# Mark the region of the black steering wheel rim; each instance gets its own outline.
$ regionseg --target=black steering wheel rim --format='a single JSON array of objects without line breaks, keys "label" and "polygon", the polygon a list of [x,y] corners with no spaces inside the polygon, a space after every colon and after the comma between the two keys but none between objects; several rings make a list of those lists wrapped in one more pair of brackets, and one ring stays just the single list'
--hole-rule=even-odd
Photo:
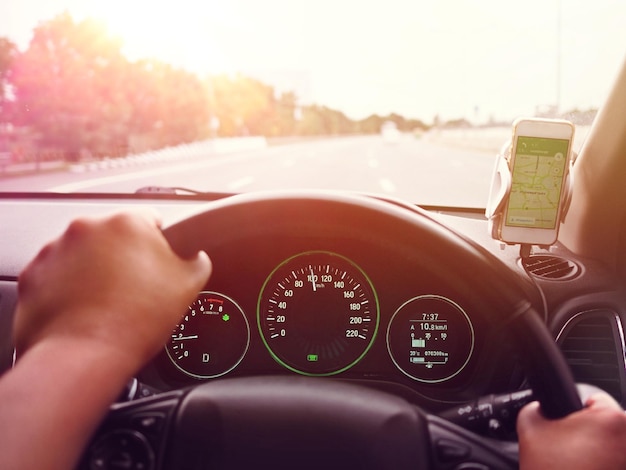
[{"label": "black steering wheel rim", "polygon": [[[393,242],[409,252],[413,250],[419,253],[444,280],[463,290],[472,291],[500,313],[499,321],[513,332],[513,340],[524,362],[529,382],[541,404],[543,413],[552,418],[562,417],[581,408],[581,403],[570,371],[541,318],[534,310],[525,290],[520,285],[520,277],[482,247],[452,231],[433,219],[425,212],[399,202],[358,195],[330,192],[291,191],[287,192],[255,193],[231,197],[211,203],[201,210],[185,216],[162,231],[175,251],[183,257],[191,256],[199,249],[209,247],[208,253],[236,240],[259,235],[271,236],[278,233],[284,236],[312,233],[316,235],[337,234],[354,235],[383,241],[388,234],[393,234]],[[469,270],[459,270],[458,266],[470,266],[471,277],[466,275]]]},{"label": "black steering wheel rim", "polygon": [[[500,321],[509,325],[513,338],[527,363],[526,370],[530,384],[541,403],[543,413],[550,418],[559,418],[582,408],[572,375],[559,350],[528,298],[527,292],[520,286],[522,278],[481,246],[449,229],[420,209],[396,201],[355,194],[320,191],[281,191],[243,194],[214,202],[192,214],[183,215],[180,220],[163,229],[164,233],[174,250],[183,257],[192,256],[200,247],[208,244],[218,250],[221,245],[252,236],[277,234],[298,236],[305,232],[319,235],[344,233],[348,236],[360,236],[380,239],[393,233],[393,243],[415,251],[446,281],[462,290],[472,291],[495,311],[501,313]],[[205,232],[200,227],[219,229]],[[463,270],[459,266],[471,267]]]}]

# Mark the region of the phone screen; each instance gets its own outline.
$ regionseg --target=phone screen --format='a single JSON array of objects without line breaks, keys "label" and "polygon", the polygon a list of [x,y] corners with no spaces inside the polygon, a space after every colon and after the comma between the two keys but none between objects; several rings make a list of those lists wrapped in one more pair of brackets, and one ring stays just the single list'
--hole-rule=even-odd
[{"label": "phone screen", "polygon": [[505,221],[505,225],[512,227],[551,229],[556,227],[562,187],[566,169],[569,146],[569,140],[538,137],[518,136],[516,151],[512,173],[512,184]]}]

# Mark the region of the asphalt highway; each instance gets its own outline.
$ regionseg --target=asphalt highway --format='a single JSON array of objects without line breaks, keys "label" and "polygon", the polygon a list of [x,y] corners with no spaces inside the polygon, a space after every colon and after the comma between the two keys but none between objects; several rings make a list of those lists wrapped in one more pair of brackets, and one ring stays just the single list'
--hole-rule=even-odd
[{"label": "asphalt highway", "polygon": [[64,192],[134,193],[137,189],[147,186],[182,187],[203,191],[232,193],[266,189],[320,188],[325,189],[340,189],[382,194],[425,205],[485,207],[494,161],[494,154],[485,150],[442,145],[427,138],[403,135],[395,142],[385,141],[380,135],[315,140],[214,155],[209,154],[177,159],[147,161],[137,164],[131,162],[103,168],[96,165],[18,176],[0,176],[0,192]]}]

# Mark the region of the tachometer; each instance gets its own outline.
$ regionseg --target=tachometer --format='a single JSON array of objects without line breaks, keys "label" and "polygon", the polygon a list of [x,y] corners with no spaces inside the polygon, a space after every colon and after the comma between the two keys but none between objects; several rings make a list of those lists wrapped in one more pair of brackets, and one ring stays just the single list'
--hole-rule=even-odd
[{"label": "tachometer", "polygon": [[166,346],[166,352],[172,362],[180,371],[192,377],[202,379],[218,377],[225,374],[235,368],[243,358],[249,346],[250,336],[249,324],[243,311],[235,301],[221,293],[204,291],[200,293],[195,301],[189,306],[188,311],[174,330],[169,341]]},{"label": "tachometer", "polygon": [[268,277],[259,296],[257,317],[260,333],[269,351],[276,361],[292,371],[307,375],[332,375],[347,370],[359,361],[369,349],[377,332],[379,320],[379,306],[375,291],[368,277],[355,263],[335,253],[316,251],[299,254],[283,262]]}]

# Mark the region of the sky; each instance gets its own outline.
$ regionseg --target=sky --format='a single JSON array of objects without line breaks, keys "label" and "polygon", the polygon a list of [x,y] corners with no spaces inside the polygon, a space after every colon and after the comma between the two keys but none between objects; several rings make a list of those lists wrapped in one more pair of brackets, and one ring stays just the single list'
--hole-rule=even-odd
[{"label": "sky", "polygon": [[479,123],[491,118],[505,120],[534,113],[537,107],[559,104],[561,110],[599,108],[626,55],[626,5],[623,0],[527,0],[518,3],[499,0],[222,0],[176,0],[172,2],[136,0],[22,0],[0,3],[0,36],[8,36],[24,51],[37,24],[67,10],[77,21],[88,16],[103,21],[111,33],[122,38],[128,59],[153,57],[203,75],[240,72],[260,79],[283,91],[295,90],[302,104],[317,103],[341,110],[354,119],[377,113],[383,115],[393,112],[430,122],[437,116],[442,119],[464,118]]}]

